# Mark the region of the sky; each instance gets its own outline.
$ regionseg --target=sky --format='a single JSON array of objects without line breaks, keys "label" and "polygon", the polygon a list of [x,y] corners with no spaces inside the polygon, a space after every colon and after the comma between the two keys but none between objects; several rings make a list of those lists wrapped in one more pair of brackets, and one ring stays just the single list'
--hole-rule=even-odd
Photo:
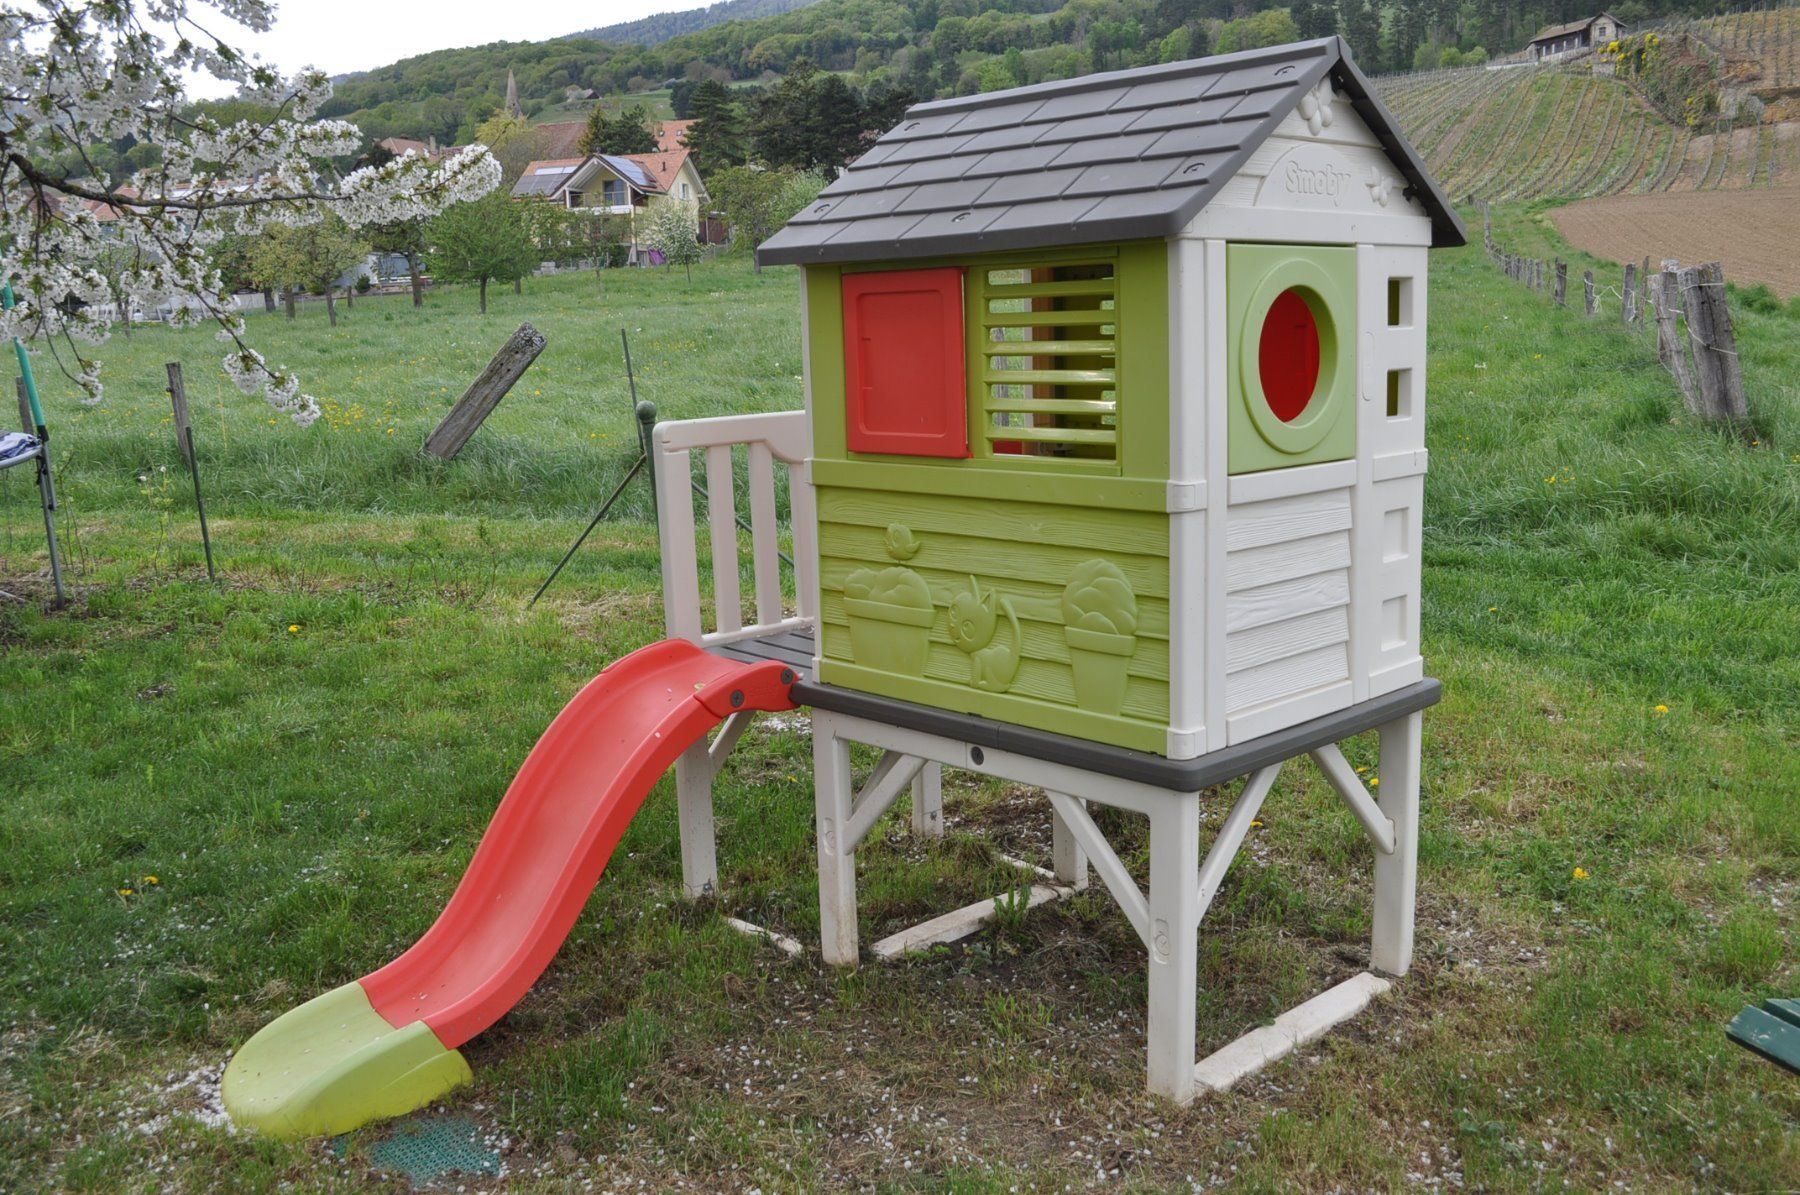
[{"label": "sky", "polygon": [[[259,55],[288,73],[308,64],[335,75],[376,67],[424,52],[502,41],[535,41],[665,11],[704,6],[707,0],[511,0],[496,4],[462,0],[283,0],[278,6],[276,24],[268,34],[254,35],[220,20],[214,31],[231,44]],[[190,80],[190,92],[198,98],[215,98],[232,90],[209,77]]]}]

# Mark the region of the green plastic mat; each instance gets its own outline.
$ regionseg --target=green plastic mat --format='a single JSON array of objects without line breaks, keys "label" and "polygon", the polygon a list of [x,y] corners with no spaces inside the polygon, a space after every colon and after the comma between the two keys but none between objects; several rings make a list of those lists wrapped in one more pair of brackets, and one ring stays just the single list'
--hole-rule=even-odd
[{"label": "green plastic mat", "polygon": [[[360,1134],[367,1143],[366,1152],[370,1165],[380,1171],[402,1175],[415,1186],[428,1185],[455,1174],[498,1177],[504,1172],[500,1153],[488,1143],[483,1128],[470,1118],[451,1116],[412,1117]],[[341,1156],[348,1155],[351,1134],[334,1139],[333,1148]]]},{"label": "green plastic mat", "polygon": [[1796,1075],[1800,1075],[1800,1000],[1786,999],[1769,999],[1760,1006],[1748,1006],[1734,1018],[1727,1028],[1727,1034],[1734,1041],[1762,1057],[1783,1067]]}]

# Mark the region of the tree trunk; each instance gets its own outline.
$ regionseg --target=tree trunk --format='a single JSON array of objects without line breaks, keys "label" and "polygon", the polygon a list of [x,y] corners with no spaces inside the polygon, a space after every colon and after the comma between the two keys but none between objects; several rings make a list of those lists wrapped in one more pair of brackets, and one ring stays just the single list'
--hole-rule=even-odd
[{"label": "tree trunk", "polygon": [[691,285],[691,263],[684,262],[684,270],[686,277],[686,281]]},{"label": "tree trunk", "polygon": [[514,278],[515,295],[519,295],[522,296],[522,276]]},{"label": "tree trunk", "polygon": [[327,305],[329,323],[332,328],[337,327],[337,320],[335,308],[334,288],[327,286],[325,290],[325,298]]},{"label": "tree trunk", "polygon": [[479,286],[479,312],[484,315],[487,313],[487,297],[488,278],[484,276],[480,279]]},{"label": "tree trunk", "polygon": [[265,312],[271,314],[275,313],[277,309],[277,303],[275,297],[273,287],[264,287],[262,293]]},{"label": "tree trunk", "polygon": [[296,291],[290,286],[284,290],[284,300],[286,316],[290,320],[296,319]]},{"label": "tree trunk", "polygon": [[128,340],[132,338],[132,323],[129,300],[125,299],[119,303],[121,325],[125,336]]},{"label": "tree trunk", "polygon": [[422,306],[422,278],[417,253],[408,253],[407,257],[413,304],[416,308]]},{"label": "tree trunk", "polygon": [[347,309],[353,309],[356,286],[352,285],[344,288],[344,296]]}]

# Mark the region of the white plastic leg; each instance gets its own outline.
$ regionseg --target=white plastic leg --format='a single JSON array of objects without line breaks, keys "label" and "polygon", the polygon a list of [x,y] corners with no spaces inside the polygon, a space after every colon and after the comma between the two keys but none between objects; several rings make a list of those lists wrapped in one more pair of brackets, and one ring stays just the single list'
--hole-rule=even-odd
[{"label": "white plastic leg", "polygon": [[1391,854],[1375,854],[1371,962],[1376,971],[1394,976],[1405,975],[1412,961],[1416,899],[1417,856],[1419,823],[1422,713],[1415,712],[1379,728],[1379,805],[1383,814],[1393,822],[1395,846]]},{"label": "white plastic leg", "polygon": [[716,894],[718,883],[712,797],[712,785],[715,769],[709,755],[707,743],[703,740],[683,753],[676,761],[675,772],[678,805],[683,891],[689,899]]},{"label": "white plastic leg", "polygon": [[1196,1008],[1199,908],[1199,804],[1194,794],[1169,794],[1150,813],[1150,932],[1147,1021],[1148,1089],[1183,1104],[1192,1099],[1195,1090]]},{"label": "white plastic leg", "polygon": [[912,832],[916,837],[940,838],[944,831],[942,804],[942,783],[941,764],[928,761],[912,783]]},{"label": "white plastic leg", "polygon": [[[1052,872],[1060,882],[1078,890],[1085,889],[1088,883],[1088,857],[1070,829],[1052,806]],[[1074,797],[1080,807],[1085,808],[1086,801]]]},{"label": "white plastic leg", "polygon": [[858,960],[858,939],[854,850],[845,846],[853,796],[849,741],[839,738],[832,720],[815,710],[813,728],[817,847],[820,877],[821,949],[824,960],[831,965],[854,966]]}]

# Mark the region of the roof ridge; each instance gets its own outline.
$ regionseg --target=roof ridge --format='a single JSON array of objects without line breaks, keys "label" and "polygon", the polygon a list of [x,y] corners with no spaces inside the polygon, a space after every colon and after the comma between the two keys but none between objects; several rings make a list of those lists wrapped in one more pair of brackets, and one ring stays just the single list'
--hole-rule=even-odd
[{"label": "roof ridge", "polygon": [[1340,57],[1349,57],[1348,47],[1337,35],[1327,37],[1156,65],[1103,72],[966,96],[922,102],[908,109],[906,115],[933,114],[979,108],[1024,98],[1060,96],[1117,85],[1120,81],[1153,82],[1195,73],[1212,73],[1219,69],[1254,62],[1275,62],[1309,56],[1310,52],[1320,49],[1334,49]]}]

